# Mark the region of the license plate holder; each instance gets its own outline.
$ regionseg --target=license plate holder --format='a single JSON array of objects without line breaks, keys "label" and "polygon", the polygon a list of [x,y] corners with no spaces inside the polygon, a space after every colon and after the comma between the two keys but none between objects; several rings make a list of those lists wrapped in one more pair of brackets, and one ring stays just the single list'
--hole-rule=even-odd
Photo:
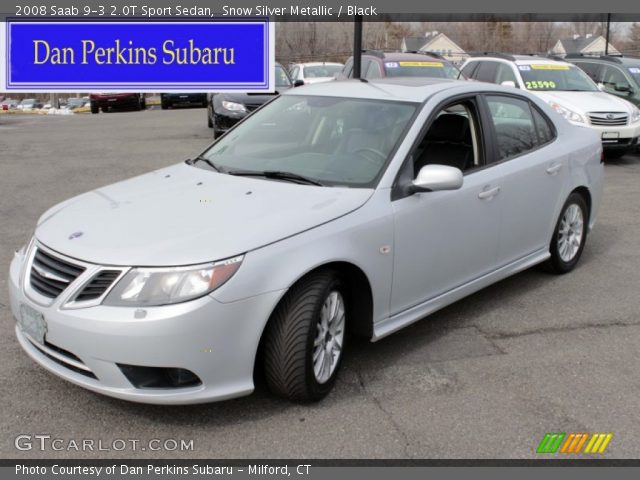
[{"label": "license plate holder", "polygon": [[601,136],[602,140],[605,141],[615,141],[617,142],[619,138],[619,132],[603,132]]},{"label": "license plate holder", "polygon": [[43,314],[34,309],[28,305],[24,304],[20,304],[20,312],[18,320],[18,324],[23,333],[24,333],[34,340],[44,345],[45,337],[47,330],[47,325]]}]

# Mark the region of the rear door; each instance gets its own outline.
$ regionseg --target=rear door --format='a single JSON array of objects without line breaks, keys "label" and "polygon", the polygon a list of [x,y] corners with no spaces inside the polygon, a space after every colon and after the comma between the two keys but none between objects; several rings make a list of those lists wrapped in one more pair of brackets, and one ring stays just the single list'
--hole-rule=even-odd
[{"label": "rear door", "polygon": [[560,202],[564,201],[561,196],[569,176],[568,162],[570,150],[567,144],[558,140],[553,123],[528,99],[518,96],[490,94],[484,97],[491,126],[495,145],[492,161],[502,165],[502,189],[503,213],[498,255],[498,266],[504,266],[548,247]]}]

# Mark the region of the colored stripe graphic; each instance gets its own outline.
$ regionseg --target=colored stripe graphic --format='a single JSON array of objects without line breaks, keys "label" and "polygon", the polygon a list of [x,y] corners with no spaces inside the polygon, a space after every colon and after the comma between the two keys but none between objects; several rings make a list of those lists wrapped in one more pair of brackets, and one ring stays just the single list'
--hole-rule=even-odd
[{"label": "colored stripe graphic", "polygon": [[558,449],[562,441],[565,437],[566,433],[547,433],[542,440],[539,445],[537,449],[537,453],[545,453],[550,454],[555,453]]},{"label": "colored stripe graphic", "polygon": [[584,453],[604,453],[607,447],[613,436],[613,434],[609,433],[594,433],[591,438],[586,447]]},{"label": "colored stripe graphic", "polygon": [[578,433],[575,432],[566,434],[566,433],[551,432],[545,434],[536,451],[538,454],[552,454],[556,453],[569,454],[589,453],[594,454],[600,454],[604,453],[614,435],[611,433],[595,433],[591,434],[582,432]]}]

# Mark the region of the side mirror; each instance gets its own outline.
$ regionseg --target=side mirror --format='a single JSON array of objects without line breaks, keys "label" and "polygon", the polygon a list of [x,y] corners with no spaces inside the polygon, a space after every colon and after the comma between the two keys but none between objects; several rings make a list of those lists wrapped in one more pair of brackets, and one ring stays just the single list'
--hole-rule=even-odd
[{"label": "side mirror", "polygon": [[508,87],[517,88],[516,82],[507,80],[508,81],[504,81],[500,83],[502,84],[500,85]]},{"label": "side mirror", "polygon": [[629,85],[625,84],[616,84],[615,87],[615,91],[620,92],[625,92],[629,93],[631,92],[631,88]]},{"label": "side mirror", "polygon": [[295,87],[299,87],[305,85],[304,80],[298,79],[296,81],[295,79],[293,86]]},{"label": "side mirror", "polygon": [[417,176],[412,182],[409,188],[411,193],[440,191],[449,190],[456,190],[462,187],[463,183],[463,175],[461,170],[457,168],[449,166],[432,164],[423,166],[420,170]]}]

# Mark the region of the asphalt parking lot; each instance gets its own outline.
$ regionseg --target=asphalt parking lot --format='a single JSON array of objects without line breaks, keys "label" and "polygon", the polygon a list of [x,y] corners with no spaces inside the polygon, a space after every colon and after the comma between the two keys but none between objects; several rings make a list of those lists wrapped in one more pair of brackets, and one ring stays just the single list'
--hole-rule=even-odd
[{"label": "asphalt parking lot", "polygon": [[[246,398],[214,404],[180,407],[147,406],[111,399],[83,390],[47,373],[22,352],[14,336],[14,321],[8,307],[6,277],[14,249],[27,241],[39,216],[52,205],[73,195],[183,160],[198,153],[212,140],[203,108],[67,116],[0,116],[0,354],[1,458],[297,458],[534,458],[536,447],[546,432],[611,432],[614,436],[604,456],[611,458],[638,458],[640,443],[640,156],[627,156],[607,164],[605,195],[598,223],[589,239],[579,267],[570,275],[554,276],[532,269],[487,288],[378,343],[352,344],[334,392],[320,404],[298,406],[274,398],[262,390]],[[61,439],[102,439],[107,445],[114,439],[194,439],[193,452],[121,451],[17,451],[13,441],[19,434],[48,434]]]}]

